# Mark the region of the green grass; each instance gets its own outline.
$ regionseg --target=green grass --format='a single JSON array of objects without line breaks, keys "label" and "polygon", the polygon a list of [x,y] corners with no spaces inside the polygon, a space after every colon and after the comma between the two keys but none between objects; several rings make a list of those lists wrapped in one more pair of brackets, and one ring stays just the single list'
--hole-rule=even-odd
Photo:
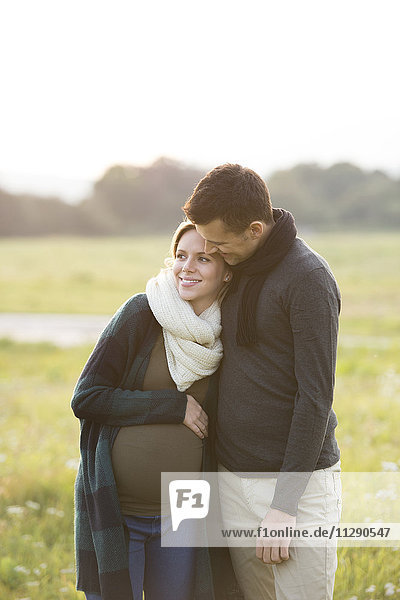
[{"label": "green grass", "polygon": [[329,261],[342,293],[341,332],[347,335],[365,335],[389,337],[399,337],[400,333],[400,245],[400,235],[396,233],[372,233],[364,234],[358,233],[330,234],[307,236],[306,241]]},{"label": "green grass", "polygon": [[[79,426],[68,405],[75,382],[90,352],[90,346],[60,349],[48,344],[19,344],[4,340],[0,344],[0,598],[10,600],[30,599],[35,600],[82,599],[83,595],[74,590],[73,524],[73,486],[78,448]],[[399,274],[400,240],[394,235],[328,235],[308,237],[308,242],[328,259],[339,281],[343,297],[341,332],[343,342],[339,348],[335,408],[339,421],[337,436],[342,454],[343,471],[380,471],[383,461],[400,463],[398,424],[400,420],[400,376],[399,371],[400,339],[400,297]],[[162,238],[88,240],[87,239],[3,240],[0,244],[2,259],[0,266],[0,311],[82,312],[111,313],[131,294],[144,289],[145,280],[159,269],[170,240]],[[400,551],[389,548],[340,548],[338,552],[339,565],[336,577],[335,600],[347,600],[356,595],[359,600],[386,599],[384,584],[391,582],[400,589],[399,570]],[[377,586],[374,592],[364,591],[372,585]],[[400,599],[400,591],[390,597]]]},{"label": "green grass", "polygon": [[137,292],[144,291],[146,282],[151,276],[157,274],[169,250],[169,237],[137,238],[16,238],[0,240],[0,312],[34,312],[111,314],[129,297]]},{"label": "green grass", "polygon": [[[109,238],[16,238],[0,240],[0,312],[39,312],[112,314],[130,295],[144,290],[147,279],[157,273],[168,253],[170,238],[166,236],[156,237]],[[335,274],[343,294],[342,332],[348,335],[364,335],[390,337],[400,335],[400,236],[395,233],[373,234],[356,233],[309,235],[303,236],[311,246],[328,260]]]},{"label": "green grass", "polygon": [[58,349],[49,344],[17,344],[4,340],[0,344],[0,523],[0,598],[10,600],[26,598],[46,600],[84,598],[74,590],[73,523],[73,485],[78,454],[79,424],[70,411],[69,402],[74,382],[88,355],[89,348]]},{"label": "green grass", "polygon": [[[19,344],[4,340],[0,344],[0,413],[1,417],[0,438],[1,481],[0,488],[0,598],[42,600],[83,598],[74,588],[73,525],[73,486],[78,448],[79,426],[69,407],[69,401],[75,381],[90,351],[90,347],[60,349],[48,344]],[[392,348],[375,351],[361,348],[354,352],[346,348],[340,349],[335,407],[339,421],[337,434],[342,453],[342,464],[345,471],[381,470],[381,461],[399,462],[398,428],[400,409],[398,383],[390,381],[397,363],[400,347],[394,344]],[[338,553],[339,563],[336,579],[335,600],[345,600],[355,595],[361,600],[384,597],[384,584],[391,581],[400,587],[398,567],[400,553],[390,548],[341,548]],[[375,594],[363,592],[373,583],[378,588]]]}]

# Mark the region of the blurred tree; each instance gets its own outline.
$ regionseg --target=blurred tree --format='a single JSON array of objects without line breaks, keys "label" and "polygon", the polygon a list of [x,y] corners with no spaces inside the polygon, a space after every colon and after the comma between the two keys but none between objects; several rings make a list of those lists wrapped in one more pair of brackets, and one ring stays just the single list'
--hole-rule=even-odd
[{"label": "blurred tree", "polygon": [[85,211],[105,214],[112,228],[121,233],[131,233],[168,231],[175,228],[184,216],[181,207],[199,179],[203,176],[203,172],[189,168],[176,161],[163,157],[148,167],[138,167],[117,165],[108,169],[101,179],[95,183],[92,196],[83,203]]},{"label": "blurred tree", "polygon": [[28,195],[14,195],[0,190],[0,235],[5,236],[19,235],[23,236],[34,235],[61,234],[94,235],[107,232],[96,225],[89,215],[84,213],[80,206],[71,206],[56,198],[44,198]]},{"label": "blurred tree", "polygon": [[400,182],[392,179],[380,171],[366,172],[349,163],[338,163],[326,169],[314,164],[300,164],[289,170],[276,171],[267,179],[273,205],[286,208],[293,213],[299,225],[323,228],[391,228],[400,226]]},{"label": "blurred tree", "polygon": [[[171,233],[184,216],[181,208],[204,172],[162,156],[149,167],[114,165],[94,184],[92,194],[78,205],[72,206],[54,198],[41,198],[29,195],[14,195],[0,189],[0,235],[31,235],[60,234],[99,235],[107,234],[122,235],[156,233],[160,232]],[[277,171],[266,178],[271,194],[272,202],[275,207],[284,207],[293,213],[300,228],[310,227],[322,229],[387,228],[400,228],[400,182],[379,171],[368,172],[348,163],[338,163],[326,169],[314,163],[297,165],[291,169]]]}]

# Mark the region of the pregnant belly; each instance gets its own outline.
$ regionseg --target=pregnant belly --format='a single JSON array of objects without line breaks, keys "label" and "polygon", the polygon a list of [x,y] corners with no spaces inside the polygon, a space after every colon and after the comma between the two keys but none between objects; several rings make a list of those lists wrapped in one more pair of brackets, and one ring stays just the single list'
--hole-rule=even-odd
[{"label": "pregnant belly", "polygon": [[151,515],[160,514],[161,496],[161,472],[173,472],[200,471],[202,460],[202,441],[190,430],[182,424],[157,424],[125,427],[121,428],[116,438],[112,451],[112,457],[113,469],[123,514],[146,514]]}]

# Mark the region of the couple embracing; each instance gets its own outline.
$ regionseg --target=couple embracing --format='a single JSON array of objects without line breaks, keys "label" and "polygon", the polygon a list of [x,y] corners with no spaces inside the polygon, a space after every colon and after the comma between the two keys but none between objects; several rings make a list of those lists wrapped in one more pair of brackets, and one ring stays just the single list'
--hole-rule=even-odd
[{"label": "couple embracing", "polygon": [[76,483],[76,540],[77,586],[89,600],[142,600],[144,590],[145,600],[331,600],[337,561],[336,547],[294,547],[287,538],[272,543],[266,538],[258,538],[252,547],[211,548],[161,547],[161,472],[220,471],[219,489],[223,522],[230,525],[240,515],[264,528],[275,523],[292,528],[303,515],[322,515],[336,521],[340,518],[340,454],[335,438],[336,416],[332,409],[340,294],[327,262],[298,237],[292,214],[272,207],[267,186],[258,174],[237,164],[224,164],[210,171],[198,184],[183,208],[187,218],[176,231],[172,240],[170,264],[147,283],[146,293],[133,296],[115,314],[100,337],[76,385],[71,408],[81,422],[81,461]]}]

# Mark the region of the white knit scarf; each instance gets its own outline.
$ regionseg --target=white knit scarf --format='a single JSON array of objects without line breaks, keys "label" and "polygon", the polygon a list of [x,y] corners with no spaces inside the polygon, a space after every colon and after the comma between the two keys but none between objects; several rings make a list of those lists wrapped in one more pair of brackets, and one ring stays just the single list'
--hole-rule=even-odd
[{"label": "white knit scarf", "polygon": [[221,312],[217,300],[197,317],[189,301],[182,300],[175,285],[175,278],[171,268],[161,270],[159,275],[149,280],[146,286],[146,293],[150,307],[156,319],[162,327],[167,360],[170,373],[179,391],[186,391],[195,381],[210,375],[216,371],[222,358],[223,352],[222,343],[220,339],[221,327]]}]

